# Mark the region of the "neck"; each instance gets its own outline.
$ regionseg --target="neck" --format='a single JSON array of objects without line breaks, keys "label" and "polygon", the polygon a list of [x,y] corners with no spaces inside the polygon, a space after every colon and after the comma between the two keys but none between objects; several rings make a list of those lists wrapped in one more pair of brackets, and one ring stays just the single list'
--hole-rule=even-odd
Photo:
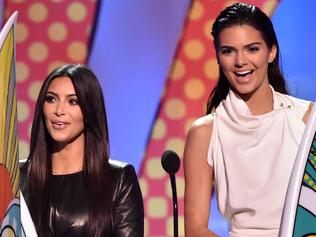
[{"label": "neck", "polygon": [[68,174],[78,172],[82,170],[83,169],[84,147],[84,140],[83,136],[78,138],[74,141],[70,143],[68,143],[64,145],[59,144],[54,147],[52,155],[52,170],[54,174]]},{"label": "neck", "polygon": [[262,87],[250,95],[241,95],[241,98],[244,100],[248,107],[252,115],[261,115],[269,112],[273,110],[273,93],[268,83],[266,86]]}]

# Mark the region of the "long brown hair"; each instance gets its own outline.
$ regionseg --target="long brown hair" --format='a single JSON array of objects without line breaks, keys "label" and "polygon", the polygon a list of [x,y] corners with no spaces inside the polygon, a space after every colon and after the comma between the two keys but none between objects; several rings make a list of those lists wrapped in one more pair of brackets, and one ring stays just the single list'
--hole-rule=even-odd
[{"label": "long brown hair", "polygon": [[57,68],[50,73],[45,80],[41,88],[36,104],[31,134],[30,153],[26,163],[27,171],[27,181],[29,201],[29,209],[39,236],[44,236],[46,237],[51,235],[48,224],[48,202],[49,180],[52,172],[51,157],[51,138],[47,131],[43,117],[43,108],[46,92],[50,84],[55,78],[62,77],[68,77],[73,83],[78,100],[78,102],[83,114],[84,124],[84,162],[83,166],[84,182],[87,191],[89,203],[89,218],[87,236],[101,237],[102,236],[108,236],[111,231],[113,219],[112,214],[112,193],[104,190],[111,190],[108,158],[109,160],[109,141],[106,115],[102,90],[98,81],[94,73],[85,66],[77,64],[68,64]]},{"label": "long brown hair", "polygon": [[[250,25],[260,32],[262,37],[269,49],[275,46],[277,50],[276,56],[273,62],[269,63],[268,68],[268,78],[271,85],[275,90],[281,93],[288,94],[286,83],[280,66],[280,57],[278,41],[271,21],[268,16],[257,7],[256,6],[243,3],[236,3],[224,9],[215,20],[212,29],[212,35],[214,39],[214,46],[218,54],[219,42],[219,34],[226,28],[237,25]],[[231,84],[228,81],[221,68],[219,68],[219,78],[217,84],[211,93],[208,100],[207,107],[207,114],[213,112],[223,99],[225,99],[228,93]]]}]

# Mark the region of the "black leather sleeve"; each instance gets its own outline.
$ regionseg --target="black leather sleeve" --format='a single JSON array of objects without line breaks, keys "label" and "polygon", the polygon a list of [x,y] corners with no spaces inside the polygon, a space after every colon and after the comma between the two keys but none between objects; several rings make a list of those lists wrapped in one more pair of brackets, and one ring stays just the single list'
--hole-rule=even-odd
[{"label": "black leather sleeve", "polygon": [[115,237],[144,237],[144,216],[143,201],[141,192],[136,173],[132,165],[126,165],[120,173],[117,182],[115,189],[113,212],[113,229]]}]

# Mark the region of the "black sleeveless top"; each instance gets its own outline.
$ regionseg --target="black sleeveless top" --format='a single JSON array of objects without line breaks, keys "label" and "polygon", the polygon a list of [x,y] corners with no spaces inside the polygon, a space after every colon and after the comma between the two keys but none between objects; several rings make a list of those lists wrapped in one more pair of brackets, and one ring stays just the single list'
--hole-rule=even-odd
[{"label": "black sleeveless top", "polygon": [[51,184],[49,196],[49,226],[54,236],[58,237],[67,236],[78,237],[85,236],[84,232],[88,222],[89,217],[88,202],[87,192],[84,186],[83,176],[83,172],[72,173],[74,174],[60,175],[52,175],[51,180]]}]

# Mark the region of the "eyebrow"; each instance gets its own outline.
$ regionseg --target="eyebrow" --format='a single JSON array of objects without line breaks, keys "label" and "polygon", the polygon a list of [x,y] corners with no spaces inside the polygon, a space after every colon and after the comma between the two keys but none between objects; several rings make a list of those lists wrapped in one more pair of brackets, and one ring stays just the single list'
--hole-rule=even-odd
[{"label": "eyebrow", "polygon": [[[255,42],[248,44],[243,47],[246,48],[256,45],[262,45],[262,42]],[[229,48],[230,49],[234,49],[234,47],[226,45],[221,46],[218,48],[222,49]]]},{"label": "eyebrow", "polygon": [[[58,97],[60,96],[56,93],[52,91],[47,91],[46,94],[51,94],[57,97]],[[69,94],[65,96],[69,97],[78,96],[76,95],[78,94]]]}]

